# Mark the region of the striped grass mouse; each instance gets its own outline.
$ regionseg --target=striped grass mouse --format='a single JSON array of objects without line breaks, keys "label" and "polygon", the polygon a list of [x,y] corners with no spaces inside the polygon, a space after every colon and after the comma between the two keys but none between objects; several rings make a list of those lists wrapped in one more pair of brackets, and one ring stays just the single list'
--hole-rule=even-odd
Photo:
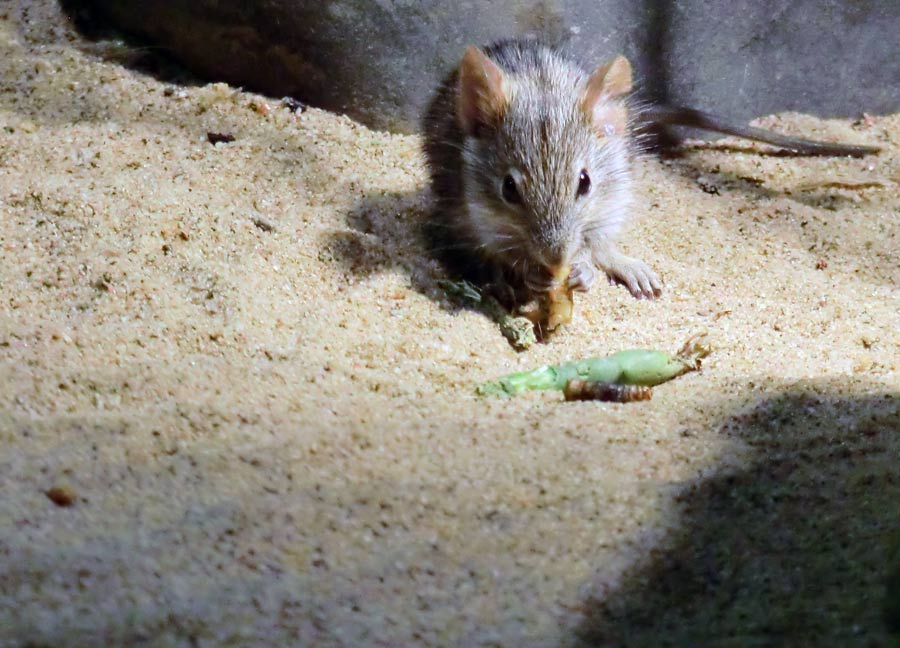
[{"label": "striped grass mouse", "polygon": [[[641,127],[641,112],[628,103],[633,85],[631,64],[622,55],[590,72],[554,48],[532,39],[503,41],[486,48],[469,47],[456,68],[435,93],[424,118],[424,147],[436,205],[425,227],[431,247],[453,273],[493,289],[496,297],[511,308],[553,291],[589,291],[600,268],[612,282],[623,284],[636,298],[657,298],[664,284],[647,264],[620,252],[615,241],[629,214],[632,201],[632,161],[639,147],[635,129]],[[735,126],[705,113],[685,108],[648,107],[643,121],[698,127],[774,143],[803,154],[862,155],[878,149],[804,140],[743,126]]]}]

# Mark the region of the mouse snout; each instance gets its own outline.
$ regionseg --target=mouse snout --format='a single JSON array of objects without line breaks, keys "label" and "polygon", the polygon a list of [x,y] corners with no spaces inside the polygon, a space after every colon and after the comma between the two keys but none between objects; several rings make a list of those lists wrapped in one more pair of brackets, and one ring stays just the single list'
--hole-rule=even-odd
[{"label": "mouse snout", "polygon": [[544,228],[535,234],[532,245],[532,266],[528,283],[531,288],[535,290],[546,291],[556,287],[563,283],[567,278],[571,261],[570,238],[564,232],[553,229]]},{"label": "mouse snout", "polygon": [[552,286],[557,287],[566,281],[570,272],[570,264],[561,262],[557,264],[547,268],[551,278]]},{"label": "mouse snout", "polygon": [[556,240],[559,237],[548,237],[546,233],[539,233],[535,238],[533,245],[533,254],[536,261],[552,275],[556,269],[564,265],[568,257],[568,246],[565,241]]},{"label": "mouse snout", "polygon": [[526,280],[526,284],[533,290],[544,292],[557,287],[566,281],[570,270],[570,265],[564,261],[564,257],[561,255],[550,259],[542,258],[540,263],[534,265]]}]

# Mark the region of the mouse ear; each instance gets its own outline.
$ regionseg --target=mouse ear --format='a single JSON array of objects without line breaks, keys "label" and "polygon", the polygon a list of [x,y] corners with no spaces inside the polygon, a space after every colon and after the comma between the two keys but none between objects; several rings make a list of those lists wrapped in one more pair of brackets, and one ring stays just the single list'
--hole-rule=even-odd
[{"label": "mouse ear", "polygon": [[620,55],[611,61],[597,68],[590,76],[586,85],[585,102],[594,103],[602,97],[609,99],[618,97],[631,91],[633,86],[632,73],[632,66],[624,56]]},{"label": "mouse ear", "polygon": [[502,70],[477,47],[470,46],[466,51],[459,66],[457,108],[458,119],[465,133],[477,137],[487,128],[491,128],[499,121],[506,109],[508,102],[508,83]]},{"label": "mouse ear", "polygon": [[582,107],[601,134],[621,133],[625,131],[627,124],[627,110],[622,102],[609,102],[630,92],[633,86],[632,68],[628,60],[620,54],[614,59],[596,69],[587,80],[582,101]]}]

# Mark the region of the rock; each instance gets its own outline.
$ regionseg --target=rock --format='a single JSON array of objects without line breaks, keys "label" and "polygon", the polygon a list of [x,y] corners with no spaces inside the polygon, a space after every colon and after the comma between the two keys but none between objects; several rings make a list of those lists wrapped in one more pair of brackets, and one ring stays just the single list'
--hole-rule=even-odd
[{"label": "rock", "polygon": [[361,0],[308,1],[278,0],[256,3],[233,0],[160,0],[143,4],[120,0],[69,0],[68,5],[88,6],[122,29],[164,47],[199,75],[280,97],[288,95],[313,105],[344,113],[374,128],[405,132],[417,131],[422,110],[437,83],[455,63],[466,45],[532,33],[563,41],[591,67],[621,51],[631,58],[643,83],[643,97],[686,104],[743,121],[772,112],[795,110],[825,116],[855,116],[863,112],[882,113],[900,110],[900,58],[895,55],[896,34],[900,33],[900,4],[893,0],[771,0],[762,4],[751,0],[696,0],[635,3],[628,0],[573,0],[564,4],[546,0],[472,0],[465,2]]}]

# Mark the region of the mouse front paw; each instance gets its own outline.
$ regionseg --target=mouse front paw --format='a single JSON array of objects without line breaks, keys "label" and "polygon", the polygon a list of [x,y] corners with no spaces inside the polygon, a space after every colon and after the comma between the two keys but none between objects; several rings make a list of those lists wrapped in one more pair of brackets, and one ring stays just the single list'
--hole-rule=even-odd
[{"label": "mouse front paw", "polygon": [[614,265],[604,268],[611,283],[624,285],[636,299],[653,299],[660,296],[663,290],[663,284],[654,271],[641,260],[622,256]]},{"label": "mouse front paw", "polygon": [[575,291],[584,292],[588,292],[594,283],[596,278],[596,271],[592,262],[588,260],[581,260],[572,264],[570,273],[568,279],[568,287]]},{"label": "mouse front paw", "polygon": [[654,271],[641,260],[624,255],[610,242],[596,243],[593,249],[593,260],[607,275],[611,283],[623,285],[638,299],[652,299],[658,297],[662,294],[663,284]]}]

